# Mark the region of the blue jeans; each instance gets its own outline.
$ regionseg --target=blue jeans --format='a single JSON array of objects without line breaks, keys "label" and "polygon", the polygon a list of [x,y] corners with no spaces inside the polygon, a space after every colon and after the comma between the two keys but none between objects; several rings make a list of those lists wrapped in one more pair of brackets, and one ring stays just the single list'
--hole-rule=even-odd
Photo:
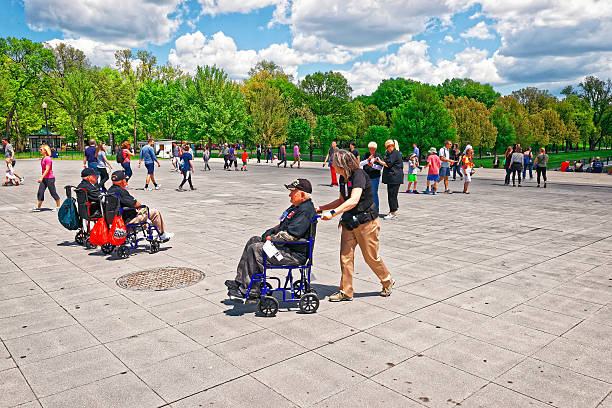
[{"label": "blue jeans", "polygon": [[372,189],[373,191],[374,201],[378,211],[379,211],[379,202],[378,189],[380,181],[380,177],[375,178],[371,179]]},{"label": "blue jeans", "polygon": [[95,170],[94,171],[99,178],[98,164],[97,160],[96,162],[88,162],[88,167]]},{"label": "blue jeans", "polygon": [[523,168],[523,172],[522,177],[524,181],[526,178],[526,174],[527,168],[529,171],[529,176],[531,180],[533,177],[532,169],[533,165],[533,164],[529,163],[531,164],[526,164]]},{"label": "blue jeans", "polygon": [[461,168],[458,163],[454,163],[452,167],[453,171],[453,180],[457,179],[456,178],[457,173],[458,173],[460,177],[464,177],[463,176],[461,172]]},{"label": "blue jeans", "polygon": [[120,165],[124,168],[126,177],[128,180],[130,179],[133,173],[131,167],[130,162],[124,162]]}]

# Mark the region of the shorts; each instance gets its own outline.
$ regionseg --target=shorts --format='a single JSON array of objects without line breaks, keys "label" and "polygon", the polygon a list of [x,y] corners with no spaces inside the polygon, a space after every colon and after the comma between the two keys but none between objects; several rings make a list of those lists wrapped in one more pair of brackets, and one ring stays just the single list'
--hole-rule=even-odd
[{"label": "shorts", "polygon": [[247,162],[246,161],[242,161],[243,166],[246,166],[247,164]]},{"label": "shorts", "polygon": [[429,181],[433,181],[438,182],[439,180],[439,174],[430,174],[427,176],[427,180]]},{"label": "shorts", "polygon": [[449,177],[450,175],[450,167],[441,167],[439,172],[439,176],[440,178]]},{"label": "shorts", "polygon": [[407,177],[408,182],[416,182],[417,180],[417,175],[415,174],[408,174]]},{"label": "shorts", "polygon": [[470,168],[465,168],[464,171],[465,178],[464,181],[467,182],[471,182],[471,175],[472,169]]},{"label": "shorts", "polygon": [[145,166],[147,170],[147,174],[152,175],[154,172],[154,167],[155,163],[145,163]]}]

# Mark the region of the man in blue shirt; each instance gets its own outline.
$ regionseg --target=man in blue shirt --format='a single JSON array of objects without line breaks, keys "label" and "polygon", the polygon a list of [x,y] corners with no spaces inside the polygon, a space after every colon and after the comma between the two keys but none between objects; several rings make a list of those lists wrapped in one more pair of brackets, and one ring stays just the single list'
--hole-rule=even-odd
[{"label": "man in blue shirt", "polygon": [[98,161],[96,153],[97,148],[96,147],[96,143],[94,139],[89,140],[89,146],[85,149],[84,154],[83,164],[84,168],[88,167],[93,169],[98,177],[99,176],[98,169]]},{"label": "man in blue shirt", "polygon": [[138,165],[140,169],[143,159],[147,170],[147,175],[144,190],[149,191],[153,190],[149,186],[149,182],[153,183],[155,190],[157,190],[161,187],[156,183],[154,175],[154,166],[156,162],[159,168],[160,164],[156,157],[155,151],[153,147],[155,143],[153,139],[149,139],[147,144],[141,149],[140,153],[140,157]]}]

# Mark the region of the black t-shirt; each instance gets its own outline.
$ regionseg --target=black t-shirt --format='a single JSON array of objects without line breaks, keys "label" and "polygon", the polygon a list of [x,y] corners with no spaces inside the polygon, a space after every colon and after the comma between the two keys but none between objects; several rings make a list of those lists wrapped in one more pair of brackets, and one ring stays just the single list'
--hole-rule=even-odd
[{"label": "black t-shirt", "polygon": [[352,150],[351,152],[357,159],[359,156],[359,152],[356,148]]},{"label": "black t-shirt", "polygon": [[[114,184],[108,189],[107,194],[115,194],[119,196],[120,204],[121,208],[135,208],[137,201],[134,197],[129,194],[127,190],[119,186]],[[137,211],[133,209],[129,209],[122,212],[122,217],[125,221],[129,221],[137,216]]]},{"label": "black t-shirt", "polygon": [[353,188],[359,188],[363,189],[360,199],[357,205],[347,212],[354,215],[367,211],[374,205],[372,185],[370,178],[363,169],[360,168],[353,171],[347,182],[343,176],[340,176],[339,183],[341,195],[345,201],[350,198]]}]

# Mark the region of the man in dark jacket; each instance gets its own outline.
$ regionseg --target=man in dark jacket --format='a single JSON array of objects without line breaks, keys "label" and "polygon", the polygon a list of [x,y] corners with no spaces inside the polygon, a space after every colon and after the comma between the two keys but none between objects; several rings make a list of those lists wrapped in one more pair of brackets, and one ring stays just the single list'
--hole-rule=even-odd
[{"label": "man in dark jacket", "polygon": [[[292,205],[284,211],[280,219],[280,223],[274,227],[267,230],[263,235],[250,238],[246,244],[237,268],[237,273],[234,280],[226,280],[225,285],[229,288],[228,295],[241,298],[245,296],[253,275],[263,273],[264,244],[268,240],[289,242],[308,238],[312,219],[316,214],[315,208],[311,200],[312,186],[308,179],[298,179],[285,186],[290,192],[289,196]],[[308,258],[309,245],[293,244],[286,245],[279,244],[275,245],[282,256],[280,260],[268,256],[267,263],[272,266],[288,266],[304,264]],[[255,297],[259,295],[259,290],[252,288],[250,293]]]},{"label": "man in dark jacket", "polygon": [[96,212],[101,212],[100,207],[100,191],[97,185],[98,178],[96,172],[91,168],[87,167],[81,171],[81,175],[82,181],[77,185],[77,189],[82,189],[86,190],[87,194],[87,201],[91,204],[89,208],[90,215]]},{"label": "man in dark jacket", "polygon": [[398,200],[398,196],[400,185],[403,184],[403,161],[400,153],[396,148],[396,142],[393,140],[387,140],[385,143],[386,153],[384,161],[378,159],[379,163],[383,166],[382,183],[387,184],[388,200],[390,211],[383,219],[390,220],[394,219],[397,217],[396,213],[399,208]]}]

